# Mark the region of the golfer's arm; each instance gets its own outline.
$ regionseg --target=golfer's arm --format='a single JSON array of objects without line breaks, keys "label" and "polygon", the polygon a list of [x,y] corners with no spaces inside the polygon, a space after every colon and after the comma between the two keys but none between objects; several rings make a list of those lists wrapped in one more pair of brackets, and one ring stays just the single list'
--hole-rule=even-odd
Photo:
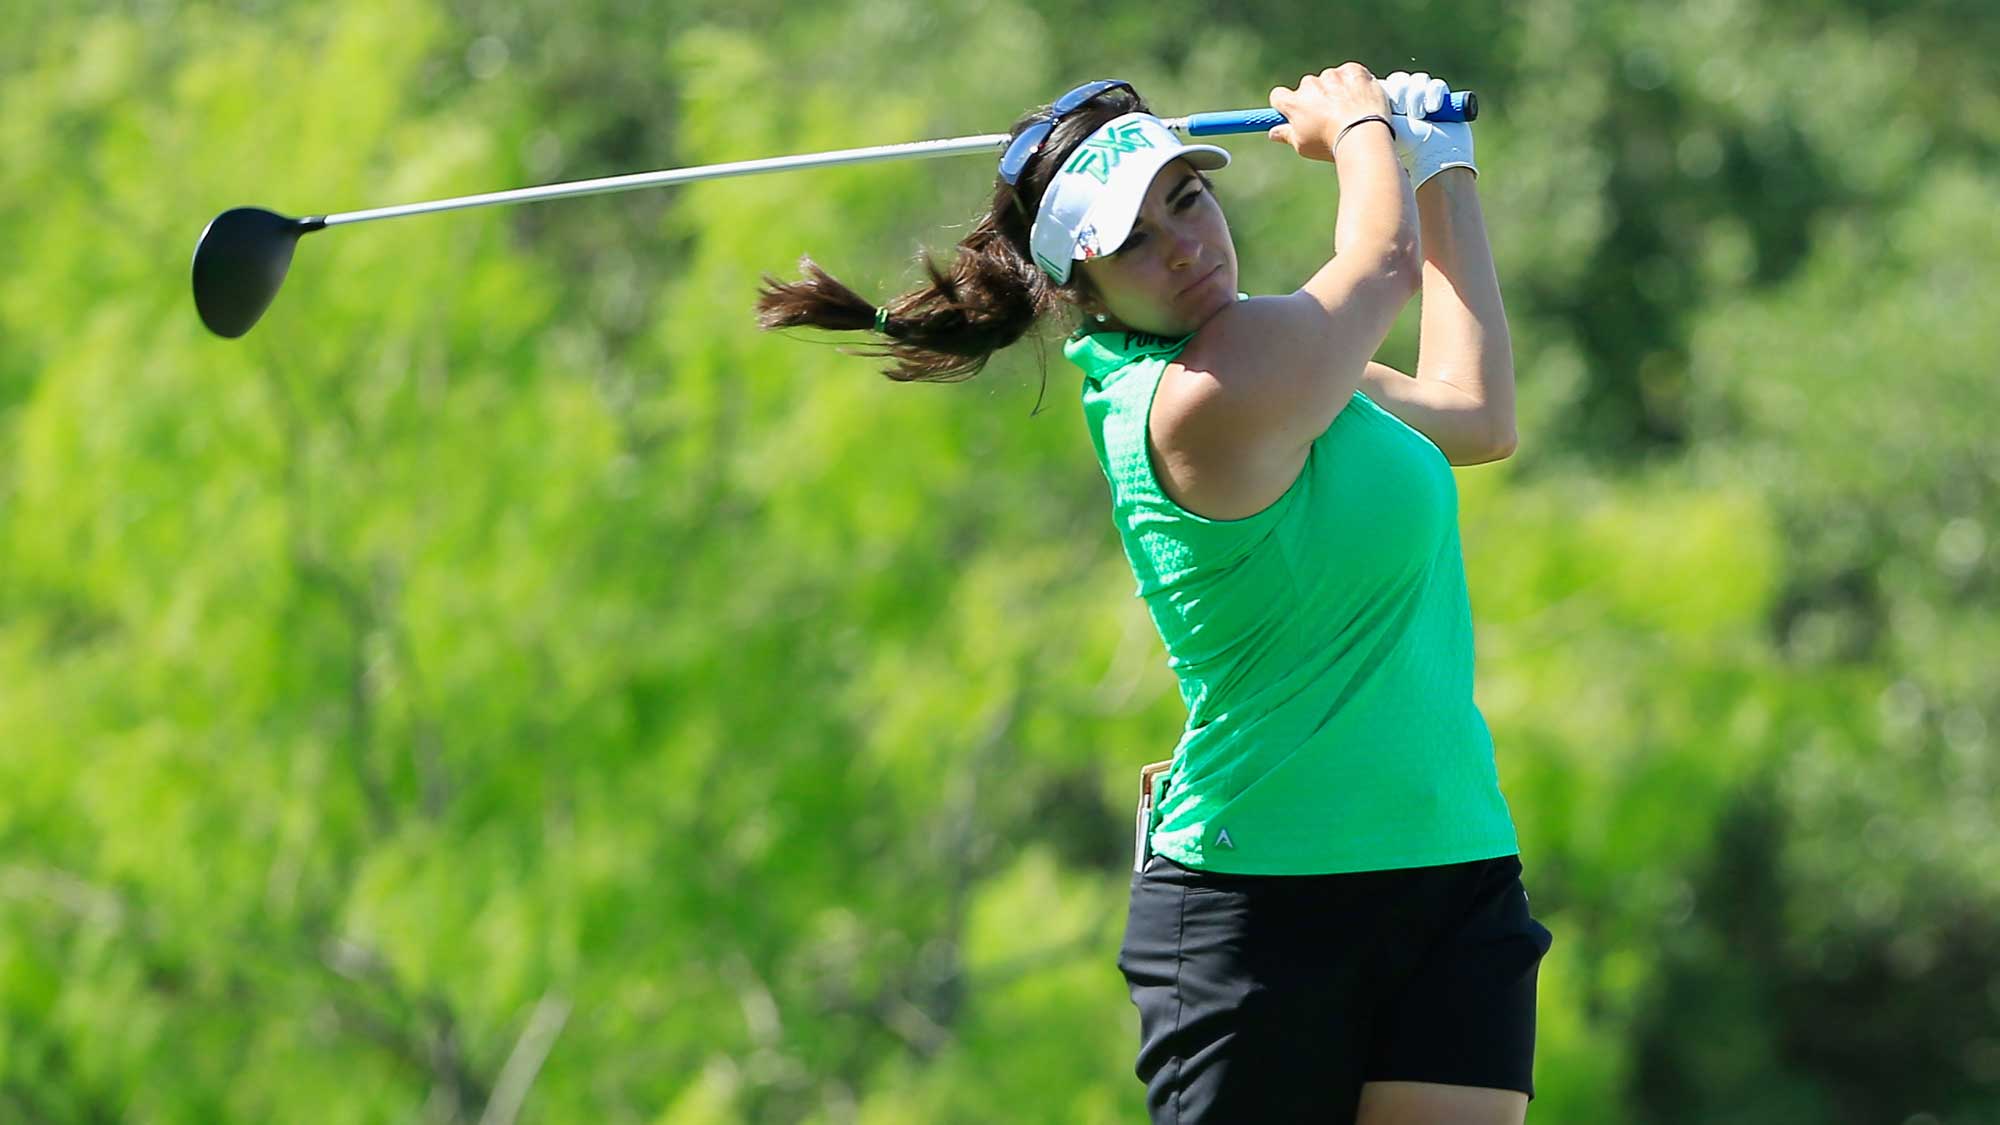
[{"label": "golfer's arm", "polygon": [[[1258,463],[1290,483],[1306,450],[1352,398],[1366,367],[1420,284],[1422,261],[1416,204],[1386,128],[1370,122],[1349,133],[1336,153],[1339,181],[1334,255],[1294,293],[1249,301],[1210,319],[1179,355],[1177,364],[1191,375],[1153,409],[1154,434],[1169,428],[1180,456],[1209,466]],[[1259,473],[1236,475],[1256,477],[1251,492],[1265,483]]]},{"label": "golfer's arm", "polygon": [[1422,258],[1419,221],[1408,179],[1396,158],[1389,130],[1371,122],[1350,133],[1337,151],[1340,188],[1333,257],[1282,302],[1281,321],[1266,332],[1257,366],[1276,393],[1265,397],[1264,443],[1288,456],[1311,445],[1352,398],[1370,361],[1419,285]]},{"label": "golfer's arm", "polygon": [[1472,172],[1449,168],[1433,177],[1416,193],[1424,255],[1418,364],[1415,378],[1373,362],[1363,376],[1363,388],[1378,404],[1430,438],[1453,464],[1474,464],[1509,457],[1516,447],[1515,390],[1510,336]]}]

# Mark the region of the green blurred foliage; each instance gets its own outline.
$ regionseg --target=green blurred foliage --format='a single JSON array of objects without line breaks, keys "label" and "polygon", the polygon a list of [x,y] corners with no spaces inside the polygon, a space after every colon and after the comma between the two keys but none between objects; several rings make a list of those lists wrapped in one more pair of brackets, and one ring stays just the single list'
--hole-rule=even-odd
[{"label": "green blurred foliage", "polygon": [[[186,258],[206,217],[245,202],[303,215],[661,167],[997,130],[1083,77],[1126,76],[1164,113],[1262,104],[1270,87],[1345,60],[1428,69],[1482,92],[1481,187],[1515,333],[1523,447],[1512,461],[1459,474],[1480,678],[1537,910],[1557,936],[1544,972],[1536,1121],[1976,1123],[2000,1118],[2000,677],[1998,416],[2000,127],[1999,24],[1972,0],[1471,6],[1151,3],[525,3],[356,1],[334,11],[288,3],[11,5],[0,74],[0,396],[0,1120],[49,1121],[1121,1122],[1142,1120],[1134,1014],[1113,963],[1123,923],[1134,769],[1169,752],[1184,714],[1122,560],[1052,331],[964,387],[902,387],[808,333],[760,334],[749,316],[757,280],[808,254],[868,294],[913,284],[920,248],[947,253],[989,194],[992,167],[977,159],[847,168],[383,223],[309,237],[272,312],[241,342],[207,337],[188,306]],[[1253,293],[1291,289],[1331,248],[1332,179],[1252,135],[1219,183]],[[1414,362],[1414,314],[1385,357]]]}]

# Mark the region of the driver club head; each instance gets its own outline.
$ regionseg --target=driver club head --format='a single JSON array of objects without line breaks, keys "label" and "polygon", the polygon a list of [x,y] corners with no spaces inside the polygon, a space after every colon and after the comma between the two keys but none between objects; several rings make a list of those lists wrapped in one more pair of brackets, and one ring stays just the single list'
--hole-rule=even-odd
[{"label": "driver club head", "polygon": [[253,326],[269,306],[283,282],[299,236],[325,227],[323,218],[295,219],[258,208],[241,207],[224,211],[211,220],[198,241],[192,264],[194,298],[200,317],[209,330],[222,338],[239,338]]}]

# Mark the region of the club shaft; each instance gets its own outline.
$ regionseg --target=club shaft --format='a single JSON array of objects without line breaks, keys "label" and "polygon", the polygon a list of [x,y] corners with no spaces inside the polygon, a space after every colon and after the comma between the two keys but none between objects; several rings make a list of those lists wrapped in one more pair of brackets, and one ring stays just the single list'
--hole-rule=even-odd
[{"label": "club shaft", "polygon": [[726,163],[592,179],[326,215],[322,219],[327,226],[484,206],[603,194],[737,176],[846,164],[946,156],[1005,147],[1009,137],[1003,133],[904,143]]}]

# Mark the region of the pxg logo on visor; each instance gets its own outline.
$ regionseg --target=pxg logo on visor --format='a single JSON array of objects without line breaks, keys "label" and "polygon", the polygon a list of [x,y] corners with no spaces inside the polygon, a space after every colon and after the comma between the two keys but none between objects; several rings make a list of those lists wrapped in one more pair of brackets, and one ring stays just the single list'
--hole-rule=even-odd
[{"label": "pxg logo on visor", "polygon": [[1144,148],[1149,149],[1155,146],[1140,122],[1132,121],[1123,126],[1106,129],[1080,146],[1063,170],[1067,173],[1090,175],[1101,184],[1106,184],[1122,155]]}]

